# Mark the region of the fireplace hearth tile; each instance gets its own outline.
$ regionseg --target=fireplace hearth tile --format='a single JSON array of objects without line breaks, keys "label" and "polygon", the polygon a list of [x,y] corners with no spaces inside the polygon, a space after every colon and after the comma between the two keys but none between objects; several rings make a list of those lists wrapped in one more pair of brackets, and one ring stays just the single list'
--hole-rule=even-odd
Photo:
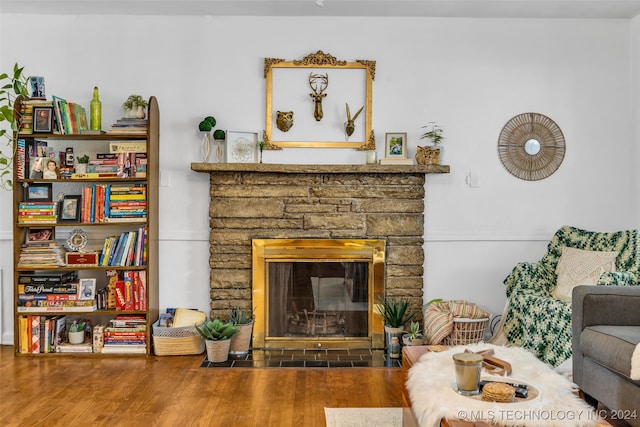
[{"label": "fireplace hearth tile", "polygon": [[399,368],[403,365],[400,359],[391,359],[383,350],[361,349],[270,349],[266,350],[254,350],[245,355],[230,355],[229,361],[221,363],[211,363],[205,358],[199,367],[207,368],[351,368],[364,367]]}]

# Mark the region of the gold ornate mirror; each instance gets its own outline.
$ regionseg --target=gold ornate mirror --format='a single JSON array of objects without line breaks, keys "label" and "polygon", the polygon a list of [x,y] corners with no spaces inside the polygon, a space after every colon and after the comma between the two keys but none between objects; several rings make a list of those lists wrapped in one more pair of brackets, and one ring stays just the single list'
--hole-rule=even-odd
[{"label": "gold ornate mirror", "polygon": [[565,152],[565,141],[563,133],[557,124],[547,116],[536,113],[522,113],[509,120],[502,129],[498,142],[498,151],[500,159],[507,171],[518,178],[530,181],[541,180],[551,175],[558,169],[564,158]]},{"label": "gold ornate mirror", "polygon": [[372,129],[372,82],[375,77],[375,61],[365,60],[357,60],[353,62],[342,61],[327,53],[317,51],[300,60],[288,61],[276,58],[264,58],[264,76],[266,80],[266,119],[264,137],[266,143],[273,148],[294,147],[318,147],[375,149],[375,140]]}]

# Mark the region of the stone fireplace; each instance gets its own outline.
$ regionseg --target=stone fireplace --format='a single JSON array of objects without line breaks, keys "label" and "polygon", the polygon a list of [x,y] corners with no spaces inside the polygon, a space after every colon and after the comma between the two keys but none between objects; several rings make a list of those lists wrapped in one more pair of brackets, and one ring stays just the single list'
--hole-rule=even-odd
[{"label": "stone fireplace", "polygon": [[[449,165],[308,165],[192,163],[192,170],[210,174],[210,298],[211,316],[227,317],[232,307],[252,308],[254,303],[252,246],[255,239],[333,239],[380,240],[385,242],[384,283],[383,295],[408,298],[411,302],[411,309],[420,314],[422,307],[424,253],[423,249],[425,176],[430,173],[449,173]],[[256,312],[256,325],[269,312]],[[338,265],[325,265],[335,269]],[[257,342],[254,334],[254,347]]]}]

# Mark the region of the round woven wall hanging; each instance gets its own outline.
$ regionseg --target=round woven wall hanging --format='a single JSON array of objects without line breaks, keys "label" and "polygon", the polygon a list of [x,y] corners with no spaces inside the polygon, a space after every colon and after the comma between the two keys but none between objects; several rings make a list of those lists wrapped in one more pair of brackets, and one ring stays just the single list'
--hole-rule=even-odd
[{"label": "round woven wall hanging", "polygon": [[502,129],[498,142],[498,151],[501,162],[509,173],[523,180],[534,181],[543,179],[554,173],[562,163],[565,153],[565,141],[563,133],[557,124],[547,116],[536,113],[524,113],[511,118]]}]

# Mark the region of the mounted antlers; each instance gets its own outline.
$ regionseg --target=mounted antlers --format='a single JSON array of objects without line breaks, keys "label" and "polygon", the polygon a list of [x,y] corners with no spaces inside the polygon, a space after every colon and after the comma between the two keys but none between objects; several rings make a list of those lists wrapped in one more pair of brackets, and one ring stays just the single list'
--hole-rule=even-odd
[{"label": "mounted antlers", "polygon": [[328,85],[328,74],[320,75],[322,74],[315,74],[311,73],[309,77],[309,84],[314,93],[309,94],[313,100],[315,104],[314,112],[314,116],[316,121],[320,121],[323,117],[322,104],[322,99],[328,95],[324,92]]},{"label": "mounted antlers", "polygon": [[346,109],[347,121],[345,124],[345,131],[347,135],[347,137],[351,136],[355,130],[355,121],[364,108],[364,106],[361,107],[356,113],[353,118],[354,119],[351,118],[350,111],[348,103],[346,103]]}]

